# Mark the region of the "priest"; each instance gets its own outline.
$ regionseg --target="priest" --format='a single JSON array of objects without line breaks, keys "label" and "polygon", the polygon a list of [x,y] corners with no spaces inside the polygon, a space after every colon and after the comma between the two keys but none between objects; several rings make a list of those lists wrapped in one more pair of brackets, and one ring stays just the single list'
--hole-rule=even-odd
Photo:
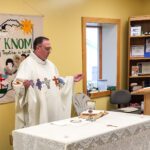
[{"label": "priest", "polygon": [[68,118],[71,116],[71,106],[73,87],[74,82],[78,82],[83,78],[83,74],[78,74],[74,76],[64,77],[66,78],[60,76],[56,67],[52,62],[47,59],[51,51],[51,44],[48,38],[44,37],[38,37],[34,40],[33,47],[34,51],[20,64],[16,77],[13,83],[14,88],[16,93],[15,95],[16,113],[16,129],[26,127],[58,120]]}]

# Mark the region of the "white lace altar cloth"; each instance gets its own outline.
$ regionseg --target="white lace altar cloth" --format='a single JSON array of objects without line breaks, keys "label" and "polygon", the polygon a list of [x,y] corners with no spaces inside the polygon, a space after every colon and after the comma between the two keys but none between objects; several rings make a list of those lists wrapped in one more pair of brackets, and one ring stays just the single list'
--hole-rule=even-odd
[{"label": "white lace altar cloth", "polygon": [[150,116],[131,114],[116,112],[110,112],[106,115],[93,122],[91,122],[81,119],[76,118],[72,118],[55,122],[40,125],[13,131],[13,144],[14,150],[150,150]]}]

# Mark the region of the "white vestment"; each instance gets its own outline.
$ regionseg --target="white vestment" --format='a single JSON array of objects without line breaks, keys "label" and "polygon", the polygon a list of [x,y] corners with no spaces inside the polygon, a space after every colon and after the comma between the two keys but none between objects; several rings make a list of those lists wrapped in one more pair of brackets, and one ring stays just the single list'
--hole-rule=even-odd
[{"label": "white vestment", "polygon": [[[44,61],[43,61],[37,57],[34,53],[31,53],[29,57],[24,60],[21,64],[17,73],[16,79],[14,80],[13,85],[14,88],[16,93],[15,99],[16,107],[16,128],[21,128],[34,125],[53,121],[68,118],[71,116],[71,105],[72,101],[73,83],[73,78],[72,76],[64,78],[60,77],[59,77],[57,69],[53,63],[48,60]],[[24,88],[23,83],[24,80],[30,80],[31,84],[31,86],[27,89]]]}]

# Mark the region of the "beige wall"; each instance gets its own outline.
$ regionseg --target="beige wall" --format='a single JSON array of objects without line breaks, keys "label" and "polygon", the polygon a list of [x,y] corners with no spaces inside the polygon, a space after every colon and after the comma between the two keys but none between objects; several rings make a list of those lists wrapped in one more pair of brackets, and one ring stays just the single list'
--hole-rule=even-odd
[{"label": "beige wall", "polygon": [[[125,87],[126,85],[127,56],[127,31],[128,17],[130,16],[150,13],[149,9],[150,3],[148,0],[86,0],[29,0],[31,1],[23,0],[5,0],[1,2],[1,6],[0,13],[19,14],[44,15],[44,34],[50,38],[52,43],[53,50],[50,58],[58,67],[60,74],[65,75],[71,75],[82,71],[82,65],[81,32],[81,17],[84,16],[90,17],[113,18],[121,18],[121,87]],[[11,148],[8,144],[8,136],[10,132],[14,127],[14,103],[0,105],[0,150],[8,150]],[[97,108],[102,109],[108,109],[110,105],[109,104],[109,97],[105,97],[97,100]],[[76,86],[76,91],[82,91],[82,84],[78,83]]]},{"label": "beige wall", "polygon": [[14,103],[7,103],[9,104],[4,104],[0,105],[0,150],[9,150],[11,147],[9,141],[9,134],[11,134],[11,132],[14,127],[14,120],[15,114],[14,116],[15,112],[14,107]]}]

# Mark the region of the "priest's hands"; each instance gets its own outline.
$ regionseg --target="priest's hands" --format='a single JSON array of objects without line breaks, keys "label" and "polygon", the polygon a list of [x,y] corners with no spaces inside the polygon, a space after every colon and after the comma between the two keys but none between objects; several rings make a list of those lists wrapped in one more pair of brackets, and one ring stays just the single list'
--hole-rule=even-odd
[{"label": "priest's hands", "polygon": [[29,88],[29,87],[31,84],[29,80],[25,80],[23,83],[23,84],[25,88]]},{"label": "priest's hands", "polygon": [[83,74],[78,74],[74,75],[74,82],[78,82],[83,79]]}]

